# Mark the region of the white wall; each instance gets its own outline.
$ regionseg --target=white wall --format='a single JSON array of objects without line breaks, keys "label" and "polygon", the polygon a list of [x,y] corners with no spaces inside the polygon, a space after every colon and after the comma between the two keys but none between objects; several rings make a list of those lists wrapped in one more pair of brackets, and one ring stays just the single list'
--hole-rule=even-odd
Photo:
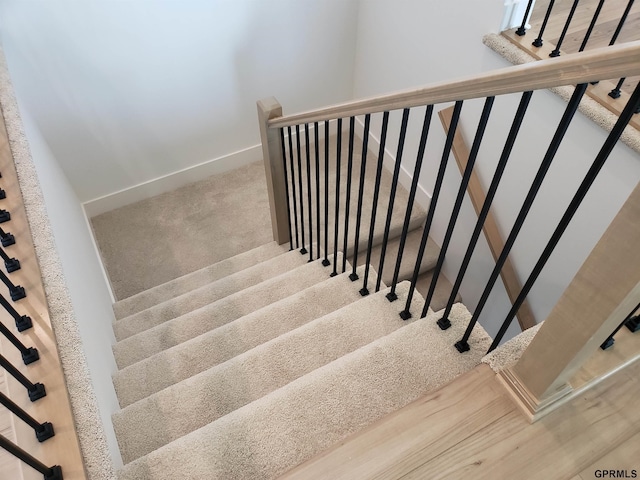
[{"label": "white wall", "polygon": [[[442,3],[431,0],[360,0],[354,94],[358,98],[385,93],[509,66],[507,62],[481,43],[482,36],[498,29],[502,17],[503,1],[448,3],[444,9]],[[632,189],[640,179],[640,157],[621,143],[616,149],[529,298],[538,320],[543,320]],[[605,132],[579,113],[575,119],[544,185],[514,248],[512,258],[522,280],[526,279],[556,224],[606,136]],[[516,216],[566,103],[547,90],[535,93],[495,202],[494,209],[505,239]],[[514,95],[497,99],[479,156],[477,168],[486,190],[501,152],[519,97]],[[495,264],[483,237],[474,256],[461,293],[465,302],[472,311]],[[445,275],[454,281],[477,217],[469,201],[465,201],[445,265]],[[458,169],[451,157],[433,228],[433,238],[441,243],[460,181]],[[420,185],[431,194],[445,139],[439,119],[434,115]],[[502,284],[500,280],[480,320],[492,336],[496,332],[510,305]],[[417,109],[412,112],[403,164],[409,171],[413,168],[423,110]],[[464,102],[460,127],[471,145],[482,106],[482,101]],[[389,129],[388,152],[395,156],[398,127]],[[372,122],[372,132],[378,136],[380,121]],[[392,124],[399,125],[399,112],[394,112]],[[515,324],[508,336],[518,333]]]},{"label": "white wall", "polygon": [[53,232],[58,253],[60,257],[66,283],[69,290],[80,332],[83,341],[82,346],[86,357],[113,461],[116,466],[122,463],[111,421],[111,414],[119,409],[111,378],[116,369],[111,347],[115,340],[111,326],[114,319],[108,288],[92,240],[86,220],[78,199],[55,157],[25,108],[22,99],[18,98],[25,131],[42,190],[47,202],[46,208]]},{"label": "white wall", "polygon": [[16,88],[82,203],[260,143],[255,101],[273,94],[289,113],[351,98],[357,10],[357,0],[229,0],[87,1],[0,1],[0,29],[10,71]]}]

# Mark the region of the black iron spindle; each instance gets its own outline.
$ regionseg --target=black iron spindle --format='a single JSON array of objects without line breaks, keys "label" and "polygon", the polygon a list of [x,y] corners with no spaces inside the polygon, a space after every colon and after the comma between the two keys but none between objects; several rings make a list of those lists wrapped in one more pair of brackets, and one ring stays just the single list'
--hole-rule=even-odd
[{"label": "black iron spindle", "polygon": [[14,285],[2,270],[0,270],[0,280],[8,287],[12,301],[16,301],[26,297],[26,292],[23,286],[18,285]]},{"label": "black iron spindle", "polygon": [[475,325],[486,303],[495,283],[517,237],[547,173],[581,100],[588,84],[579,84],[575,89],[545,155],[513,226],[489,279],[462,339],[454,345],[461,353],[469,350],[468,340]]},{"label": "black iron spindle", "polygon": [[609,46],[613,45],[616,41],[625,23],[629,13],[633,5],[634,0],[629,0],[627,5],[619,22],[609,43]]},{"label": "black iron spindle", "polygon": [[627,328],[633,333],[637,333],[640,329],[640,315],[636,315],[627,320],[626,325]]},{"label": "black iron spindle", "polygon": [[292,234],[291,215],[291,211],[289,193],[289,187],[287,167],[286,154],[286,146],[285,141],[284,128],[280,128],[281,143],[282,153],[283,157],[284,181],[286,193],[286,199],[287,215],[289,235],[290,246],[290,250],[293,250],[293,239]]},{"label": "black iron spindle", "polygon": [[5,266],[7,273],[11,273],[20,269],[21,267],[19,260],[15,258],[9,257],[6,253],[3,248],[0,248],[0,256],[4,261]]},{"label": "black iron spindle", "polygon": [[36,361],[40,358],[37,349],[33,347],[26,347],[0,320],[0,333],[6,337],[21,353],[22,358],[25,365],[28,365]]},{"label": "black iron spindle", "polygon": [[515,33],[520,36],[524,36],[526,33],[526,24],[533,2],[533,0],[529,0],[524,14],[521,26],[517,29]]},{"label": "black iron spindle", "polygon": [[387,212],[382,242],[375,289],[375,292],[379,292],[381,284],[387,245],[388,241],[396,193],[403,153],[410,110],[409,108],[405,108],[403,112],[396,156]]},{"label": "black iron spindle", "polygon": [[503,323],[489,350],[490,352],[497,347],[540,274],[586,195],[609,156],[631,118],[635,109],[640,102],[640,83],[639,83],[608,136],[576,192],[540,257]]},{"label": "black iron spindle", "polygon": [[626,78],[622,76],[614,88],[608,94],[611,98],[618,99],[621,95],[621,88]]},{"label": "black iron spindle", "polygon": [[374,234],[378,200],[384,157],[387,133],[389,117],[389,112],[385,110],[383,117],[377,165],[371,216],[366,258],[364,277],[363,287],[360,291],[361,296],[365,296],[370,293],[367,287],[368,281],[369,269],[371,258],[372,246]]},{"label": "black iron spindle", "polygon": [[15,244],[15,238],[11,233],[7,232],[5,232],[1,227],[0,230],[0,240],[3,247],[7,247],[11,245]]},{"label": "black iron spindle", "polygon": [[3,209],[0,209],[0,223],[3,223],[9,221],[11,218],[10,212]]},{"label": "black iron spindle", "polygon": [[291,185],[292,191],[293,209],[294,213],[293,218],[294,222],[295,238],[296,248],[299,248],[299,240],[298,223],[297,206],[295,178],[294,158],[293,149],[293,145],[292,130],[290,126],[288,128],[288,135],[289,153],[291,176]]},{"label": "black iron spindle", "polygon": [[584,38],[579,48],[579,52],[583,52],[586,47],[588,41],[604,4],[604,0],[599,0],[599,3],[595,11],[591,21]]},{"label": "black iron spindle", "polygon": [[610,335],[600,346],[601,350],[605,350],[609,348],[614,345],[615,341],[615,335],[632,319],[635,312],[640,308],[640,304],[638,304],[625,318],[620,324]]},{"label": "black iron spindle", "polygon": [[5,199],[6,197],[6,191],[4,189],[0,188],[0,199]]},{"label": "black iron spindle", "polygon": [[324,231],[324,242],[325,246],[324,253],[324,258],[321,264],[326,267],[330,265],[330,261],[328,259],[329,246],[328,242],[329,208],[329,204],[328,200],[329,196],[329,132],[330,134],[329,125],[329,121],[324,122],[325,130],[325,140],[324,144],[325,152],[325,161],[324,170],[325,174],[324,191],[325,195],[324,200],[324,210],[325,214]]},{"label": "black iron spindle", "polygon": [[348,247],[349,216],[350,214],[351,188],[353,161],[353,153],[355,130],[355,117],[350,117],[350,125],[348,149],[348,157],[347,174],[346,187],[345,210],[345,220],[343,237],[343,249],[342,270],[343,274],[346,270],[346,266]]},{"label": "black iron spindle", "polygon": [[422,166],[433,110],[433,105],[428,105],[426,109],[418,151],[413,173],[412,182],[409,194],[402,231],[400,237],[400,242],[394,272],[391,288],[390,292],[385,297],[391,302],[397,300],[396,288],[397,284],[405,246],[413,207],[417,190],[420,173]]},{"label": "black iron spindle", "polygon": [[564,26],[555,48],[549,55],[551,57],[556,57],[560,55],[560,50],[566,34],[576,9],[580,0],[574,0],[567,19]]},{"label": "black iron spindle", "polygon": [[48,467],[31,455],[0,434],[0,447],[37,471],[44,475],[44,480],[63,480],[62,470],[60,466],[56,465]]},{"label": "black iron spindle", "polygon": [[538,36],[532,43],[533,46],[538,47],[542,47],[543,43],[542,37],[546,28],[555,0],[550,0],[549,5],[545,14]]},{"label": "black iron spindle", "polygon": [[359,246],[360,231],[363,202],[364,185],[365,181],[367,156],[368,154],[368,142],[370,127],[370,114],[366,114],[365,117],[363,138],[360,173],[356,219],[354,246],[352,272],[349,277],[351,281],[357,281],[359,278],[356,272]]},{"label": "black iron spindle", "polygon": [[440,253],[437,260],[436,266],[433,271],[432,279],[429,288],[425,303],[421,314],[421,318],[425,317],[434,294],[437,283],[456,224],[473,170],[489,118],[495,97],[487,97],[483,109],[469,156],[462,178],[450,219],[441,247]]},{"label": "black iron spindle", "polygon": [[296,135],[296,148],[297,156],[298,178],[298,191],[299,195],[300,217],[301,245],[300,253],[304,255],[307,253],[305,239],[304,214],[303,189],[302,176],[302,164],[300,140],[300,125],[295,125]]},{"label": "black iron spindle", "polygon": [[314,122],[314,138],[315,168],[315,177],[316,199],[316,242],[317,258],[320,258],[320,219],[320,175],[319,152],[319,126],[318,122]]},{"label": "black iron spindle", "polygon": [[422,262],[435,212],[439,197],[455,135],[463,102],[458,100],[455,104],[450,125],[442,155],[431,200],[430,203],[416,260],[408,294],[404,310],[400,313],[400,317],[404,320],[411,318],[410,307],[420,271],[420,266]]},{"label": "black iron spindle", "polygon": [[444,330],[451,326],[449,316],[460,288],[489,212],[503,174],[521,126],[533,92],[529,91],[523,93],[495,171],[484,201],[462,262],[455,281],[443,315],[437,322],[440,328]]},{"label": "black iron spindle", "polygon": [[14,318],[17,330],[20,332],[22,332],[32,327],[32,321],[30,317],[26,315],[20,315],[11,304],[12,303],[8,302],[4,296],[0,294],[0,303],[10,315]]},{"label": "black iron spindle", "polygon": [[34,402],[42,397],[46,396],[46,390],[44,385],[40,383],[33,383],[16,368],[4,356],[0,355],[0,366],[4,369],[27,389],[28,395],[31,401]]},{"label": "black iron spindle", "polygon": [[335,222],[334,231],[334,240],[333,263],[333,270],[330,276],[337,276],[337,258],[338,248],[339,226],[340,195],[340,185],[341,163],[341,152],[342,130],[342,119],[337,119],[337,125],[336,170],[335,195],[335,209],[334,218]]},{"label": "black iron spindle", "polygon": [[313,261],[313,237],[312,214],[312,201],[311,182],[310,147],[309,128],[309,124],[305,124],[305,139],[306,165],[307,187],[308,213],[309,239],[309,262]]},{"label": "black iron spindle", "polygon": [[0,393],[0,404],[6,408],[28,425],[34,429],[38,441],[43,442],[54,436],[55,434],[53,426],[50,422],[39,422],[30,415],[8,397],[1,392]]}]

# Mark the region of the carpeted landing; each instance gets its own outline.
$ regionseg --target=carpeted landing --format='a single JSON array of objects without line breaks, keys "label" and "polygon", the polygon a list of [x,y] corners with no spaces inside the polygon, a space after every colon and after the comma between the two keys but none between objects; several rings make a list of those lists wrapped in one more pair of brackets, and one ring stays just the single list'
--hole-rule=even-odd
[{"label": "carpeted landing", "polygon": [[[453,327],[446,331],[438,329],[432,309],[424,319],[419,318],[425,300],[417,291],[410,306],[414,317],[405,322],[398,317],[407,299],[410,282],[402,281],[396,285],[397,302],[386,300],[394,265],[386,265],[379,291],[375,292],[377,260],[373,252],[368,286],[371,294],[363,298],[359,293],[364,281],[364,265],[354,267],[337,254],[338,276],[330,277],[333,267],[270,243],[115,303],[117,319],[113,325],[119,342],[113,348],[119,370],[113,378],[121,408],[112,418],[125,465],[119,472],[120,480],[199,479],[272,479],[280,475],[387,414],[440,387],[479,363],[491,340],[479,325],[470,339],[471,351],[461,355],[453,347],[470,316],[465,307],[456,303],[451,318]],[[439,250],[432,245],[420,271],[429,276]],[[412,268],[401,267],[400,280],[410,277]],[[348,277],[354,270],[360,279],[353,281]],[[438,302],[447,296],[447,285]]]}]

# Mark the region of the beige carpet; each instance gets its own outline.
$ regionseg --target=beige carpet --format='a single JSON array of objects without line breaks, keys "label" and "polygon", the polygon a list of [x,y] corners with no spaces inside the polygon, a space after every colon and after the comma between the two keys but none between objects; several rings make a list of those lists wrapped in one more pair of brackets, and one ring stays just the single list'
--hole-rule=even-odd
[{"label": "beige carpet", "polygon": [[264,167],[261,161],[194,183],[173,191],[117,209],[95,217],[91,221],[97,243],[116,299],[122,299],[191,272],[267,243],[272,240]]}]

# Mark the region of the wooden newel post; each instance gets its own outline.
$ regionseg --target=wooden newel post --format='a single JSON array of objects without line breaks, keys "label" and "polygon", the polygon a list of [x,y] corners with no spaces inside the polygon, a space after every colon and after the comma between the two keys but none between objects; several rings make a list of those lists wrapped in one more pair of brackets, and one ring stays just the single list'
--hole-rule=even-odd
[{"label": "wooden newel post", "polygon": [[605,232],[557,303],[533,340],[517,363],[499,374],[502,379],[533,421],[549,411],[554,403],[572,391],[570,383],[571,377],[598,348],[640,301],[640,249],[636,246],[640,235],[640,183],[635,189]]},{"label": "wooden newel post", "polygon": [[268,120],[282,116],[282,107],[274,97],[257,101],[257,107],[263,155],[269,198],[273,237],[278,244],[283,244],[289,241],[290,230],[286,199],[287,193],[286,189],[281,138],[279,129],[268,127]]}]

